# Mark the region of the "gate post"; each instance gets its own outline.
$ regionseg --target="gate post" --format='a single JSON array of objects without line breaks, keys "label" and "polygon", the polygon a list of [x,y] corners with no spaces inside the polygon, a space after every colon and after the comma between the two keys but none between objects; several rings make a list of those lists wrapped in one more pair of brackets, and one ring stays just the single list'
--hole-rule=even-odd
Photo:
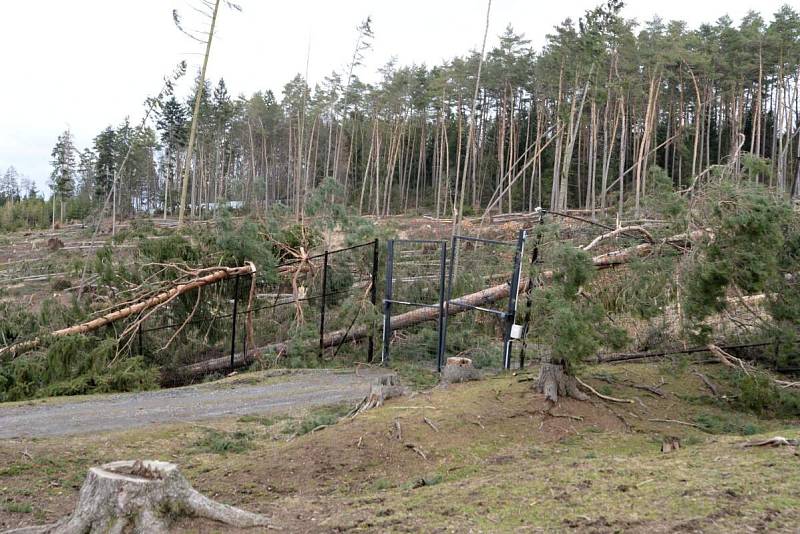
[{"label": "gate post", "polygon": [[[447,250],[447,241],[442,241],[440,252],[440,266],[439,309],[437,363],[437,372],[441,373],[445,348],[446,339],[445,334],[447,309],[445,305],[445,277]],[[452,262],[451,267],[452,270]]]},{"label": "gate post", "polygon": [[231,341],[230,364],[231,371],[233,370],[235,362],[236,327],[237,319],[237,314],[239,291],[239,274],[235,278],[233,306],[232,320]]},{"label": "gate post", "polygon": [[386,288],[383,304],[383,344],[381,361],[382,365],[388,365],[390,354],[389,348],[391,337],[391,317],[393,290],[393,270],[394,248],[395,241],[392,239],[387,242]]},{"label": "gate post", "polygon": [[520,230],[517,241],[513,273],[510,286],[509,301],[508,310],[506,314],[506,326],[504,335],[503,356],[503,364],[505,369],[510,369],[511,365],[511,344],[512,346],[511,333],[514,324],[521,272],[521,264],[526,236],[527,236],[526,230]]},{"label": "gate post", "polygon": [[[375,239],[373,243],[373,261],[371,277],[370,301],[373,306],[373,310],[376,304],[377,294],[377,284],[379,260],[379,240]],[[368,363],[372,362],[374,358],[375,328],[375,322],[373,319],[370,336],[368,340]]]},{"label": "gate post", "polygon": [[329,251],[325,250],[323,257],[322,289],[322,293],[320,309],[319,341],[319,358],[322,358],[324,351],[324,332],[325,324],[326,302],[327,280],[328,263],[329,255]]}]

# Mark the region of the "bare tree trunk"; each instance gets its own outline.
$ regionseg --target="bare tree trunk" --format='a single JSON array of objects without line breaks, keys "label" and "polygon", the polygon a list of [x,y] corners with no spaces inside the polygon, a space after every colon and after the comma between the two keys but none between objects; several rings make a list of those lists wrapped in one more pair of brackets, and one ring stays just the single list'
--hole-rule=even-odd
[{"label": "bare tree trunk", "polygon": [[197,127],[199,120],[200,106],[205,85],[205,79],[212,41],[220,3],[220,0],[215,0],[214,8],[207,40],[205,53],[200,75],[195,99],[189,138],[187,149],[186,163],[183,177],[178,221],[178,225],[182,226],[184,222],[184,215],[188,193],[189,181],[189,162],[191,162],[196,135]]}]

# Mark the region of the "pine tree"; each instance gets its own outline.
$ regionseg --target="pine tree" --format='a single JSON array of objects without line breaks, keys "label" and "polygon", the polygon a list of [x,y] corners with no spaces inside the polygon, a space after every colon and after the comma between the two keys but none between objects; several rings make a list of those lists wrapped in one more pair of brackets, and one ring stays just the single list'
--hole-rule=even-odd
[{"label": "pine tree", "polygon": [[97,200],[102,203],[105,198],[111,190],[113,183],[117,167],[117,161],[119,154],[117,143],[117,133],[110,125],[94,139],[94,148],[96,156],[95,161],[94,186],[94,194]]},{"label": "pine tree", "polygon": [[6,171],[0,180],[0,204],[4,204],[8,202],[12,203],[20,198],[19,176],[17,170],[11,165]]},{"label": "pine tree", "polygon": [[[60,205],[60,220],[63,224],[64,216],[64,199],[73,196],[75,189],[76,161],[76,150],[71,132],[67,129],[58,139],[56,144],[51,154],[52,159],[51,163],[53,170],[51,174],[51,186],[54,196],[58,197]],[[53,209],[55,212],[55,203]],[[53,222],[55,224],[55,215]]]}]

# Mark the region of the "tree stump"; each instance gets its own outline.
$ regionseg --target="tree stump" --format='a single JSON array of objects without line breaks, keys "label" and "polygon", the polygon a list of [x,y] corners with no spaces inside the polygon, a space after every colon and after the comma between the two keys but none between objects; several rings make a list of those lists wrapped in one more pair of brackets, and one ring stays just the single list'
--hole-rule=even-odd
[{"label": "tree stump", "polygon": [[397,375],[384,375],[380,377],[375,384],[371,384],[370,393],[348,414],[351,418],[365,411],[382,406],[385,400],[392,398],[401,396],[405,394],[405,388],[400,385]]},{"label": "tree stump", "polygon": [[572,376],[567,374],[563,365],[554,363],[542,363],[536,385],[537,392],[544,394],[546,401],[552,404],[556,404],[558,400],[559,394],[563,397],[571,397],[579,400],[586,401],[589,397],[580,390],[576,379]]},{"label": "tree stump", "polygon": [[270,525],[268,518],[214,501],[194,490],[175,464],[164,462],[147,460],[143,461],[118,461],[91,468],[81,489],[77,506],[71,515],[54,524],[13,530],[6,533],[46,533],[51,534],[117,533],[128,532],[137,533],[168,533],[170,521],[182,516],[202,517],[240,528]]},{"label": "tree stump", "polygon": [[442,382],[447,383],[458,383],[480,379],[480,374],[478,370],[473,367],[473,363],[471,359],[462,357],[449,357],[442,372]]}]

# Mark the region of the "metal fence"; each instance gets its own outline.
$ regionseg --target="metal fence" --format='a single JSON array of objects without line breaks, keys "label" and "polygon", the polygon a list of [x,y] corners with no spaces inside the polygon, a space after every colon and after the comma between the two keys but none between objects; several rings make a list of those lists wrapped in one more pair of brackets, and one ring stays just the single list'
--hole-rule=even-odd
[{"label": "metal fence", "polygon": [[[389,362],[392,336],[392,315],[396,307],[427,308],[438,308],[437,335],[437,371],[442,371],[444,347],[445,273],[447,257],[447,241],[394,239],[387,242],[386,286],[383,302],[383,333],[382,362],[385,366]],[[395,288],[395,281],[402,283],[404,291],[397,295]],[[437,286],[434,294],[432,283]]]},{"label": "metal fence", "polygon": [[[249,360],[247,351],[286,342],[280,356],[305,358],[315,353],[318,358],[334,358],[348,351],[348,357],[372,362],[375,344],[373,324],[367,324],[371,331],[364,343],[349,339],[347,334],[358,324],[371,323],[377,298],[379,244],[377,240],[284,262],[277,266],[278,277],[265,278],[257,275],[241,275],[192,291],[150,317],[138,329],[136,343],[131,348],[147,358],[155,358],[168,347],[174,363],[180,365],[229,356],[231,369]],[[334,331],[346,332],[334,346],[325,346],[326,335]],[[188,312],[201,298],[204,305],[194,311]],[[174,320],[175,316],[189,316],[188,320]]]},{"label": "metal fence", "polygon": [[[517,241],[504,241],[456,235],[450,241],[400,239],[388,240],[385,288],[383,303],[383,336],[382,363],[387,364],[390,359],[393,332],[399,326],[393,321],[399,308],[438,308],[435,355],[437,371],[441,371],[448,352],[447,335],[449,322],[447,310],[457,309],[473,311],[500,319],[503,326],[502,358],[501,365],[507,369],[511,367],[512,340],[521,338],[522,327],[515,325],[523,252],[528,233],[524,230],[519,232]],[[503,282],[509,284],[509,296],[499,309],[470,303],[460,297]],[[425,347],[417,347],[417,351],[424,351]]]}]

